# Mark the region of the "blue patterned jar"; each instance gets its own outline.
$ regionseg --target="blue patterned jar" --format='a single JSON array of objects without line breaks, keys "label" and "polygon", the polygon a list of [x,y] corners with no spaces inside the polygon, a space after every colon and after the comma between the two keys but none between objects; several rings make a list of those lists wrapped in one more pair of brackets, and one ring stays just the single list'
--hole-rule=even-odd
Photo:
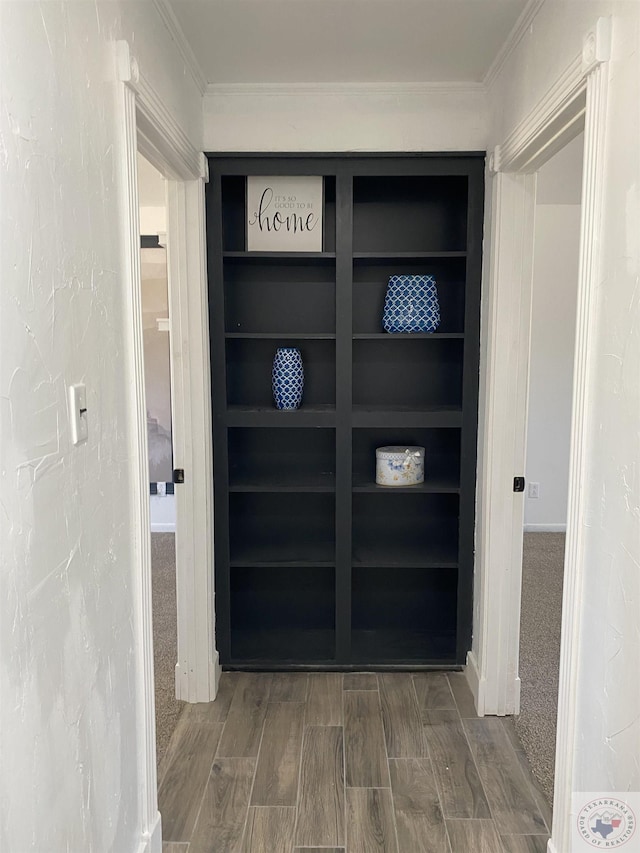
[{"label": "blue patterned jar", "polygon": [[304,373],[301,354],[299,348],[289,347],[281,347],[277,349],[273,364],[272,379],[272,389],[276,408],[280,410],[295,410],[299,408],[302,400],[304,384]]},{"label": "blue patterned jar", "polygon": [[383,327],[387,333],[434,333],[440,324],[440,310],[436,282],[432,275],[394,275],[389,278],[384,306]]}]

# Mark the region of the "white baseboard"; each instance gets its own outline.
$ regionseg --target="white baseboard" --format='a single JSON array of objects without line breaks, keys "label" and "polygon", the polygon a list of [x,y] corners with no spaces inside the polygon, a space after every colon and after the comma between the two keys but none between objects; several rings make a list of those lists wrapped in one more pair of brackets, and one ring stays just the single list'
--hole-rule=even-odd
[{"label": "white baseboard", "polygon": [[139,844],[138,853],[162,853],[162,835],[161,816],[158,810],[152,829],[149,833],[145,833]]},{"label": "white baseboard", "polygon": [[534,523],[524,523],[524,532],[539,533],[545,532],[562,533],[566,533],[567,526],[566,523],[555,524],[549,523],[536,524]]},{"label": "white baseboard", "polygon": [[222,668],[219,662],[219,654],[216,649],[213,654],[213,658],[210,664],[208,684],[208,692],[203,693],[201,687],[199,694],[190,682],[188,673],[181,667],[179,661],[175,667],[175,676],[176,698],[182,701],[197,703],[214,701],[217,695],[219,685],[222,672]]},{"label": "white baseboard", "polygon": [[473,696],[476,709],[479,716],[484,716],[484,683],[480,676],[477,659],[471,650],[467,655],[467,664],[465,668],[465,675]]},{"label": "white baseboard", "polygon": [[177,700],[184,701],[189,701],[189,684],[182,667],[178,661],[175,666],[174,674],[175,680],[175,694]]},{"label": "white baseboard", "polygon": [[521,680],[519,676],[517,676],[514,681],[513,704],[513,709],[510,713],[516,716],[520,714],[521,686]]},{"label": "white baseboard", "polygon": [[171,523],[155,522],[151,522],[150,528],[152,533],[160,533],[165,532],[176,533],[176,526],[175,522]]},{"label": "white baseboard", "polygon": [[517,715],[520,710],[520,691],[521,685],[520,678],[516,676],[513,683],[513,689],[509,688],[504,704],[499,707],[495,705],[496,700],[487,695],[487,683],[485,678],[481,677],[478,662],[474,653],[470,651],[467,655],[467,664],[465,668],[465,675],[474,699],[477,714],[482,717],[486,715]]},{"label": "white baseboard", "polygon": [[210,701],[214,701],[218,692],[222,672],[222,668],[219,659],[219,654],[216,649],[214,652],[214,658],[211,664],[211,671],[210,684],[212,688],[213,695],[211,696]]}]

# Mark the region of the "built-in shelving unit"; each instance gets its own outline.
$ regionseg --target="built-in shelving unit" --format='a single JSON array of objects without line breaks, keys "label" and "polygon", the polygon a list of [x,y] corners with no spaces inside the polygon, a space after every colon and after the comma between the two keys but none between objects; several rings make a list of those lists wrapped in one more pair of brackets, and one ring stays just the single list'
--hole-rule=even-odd
[{"label": "built-in shelving unit", "polygon": [[[468,155],[210,155],[207,214],[214,436],[216,639],[223,666],[230,668],[292,668],[435,667],[462,664],[470,647],[471,632],[479,342],[479,319],[484,156]],[[324,185],[323,252],[246,252],[245,203],[247,175],[322,175]],[[381,325],[388,278],[397,274],[432,274],[437,282],[442,324],[434,334],[385,334]],[[375,484],[375,448],[388,444],[425,446],[425,483],[413,487],[387,488]],[[295,346],[301,350],[305,373],[304,404],[295,412],[276,411],[271,394],[271,369],[276,347]]]}]

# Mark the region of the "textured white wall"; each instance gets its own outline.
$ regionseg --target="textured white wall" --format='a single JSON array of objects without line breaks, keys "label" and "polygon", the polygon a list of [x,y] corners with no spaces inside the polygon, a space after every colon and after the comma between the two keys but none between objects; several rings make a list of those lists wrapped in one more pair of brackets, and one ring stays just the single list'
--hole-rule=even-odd
[{"label": "textured white wall", "polygon": [[485,150],[487,137],[486,99],[483,90],[431,89],[416,86],[415,91],[351,86],[346,88],[336,87],[265,88],[226,87],[209,93],[204,97],[204,148],[208,151],[456,151]]},{"label": "textured white wall", "polygon": [[532,530],[566,525],[569,467],[570,438],[580,232],[580,205],[566,204],[543,204],[537,206],[536,212],[532,306],[531,339],[526,475],[527,483],[536,482],[540,484],[539,499],[532,499],[525,495],[525,528]]},{"label": "textured white wall", "polygon": [[[1,316],[2,362],[0,368],[1,491],[0,692],[1,701],[0,848],[7,851],[84,851],[125,853],[139,849],[141,825],[138,809],[140,713],[135,698],[142,665],[135,645],[134,566],[129,447],[131,414],[127,409],[123,316],[123,238],[117,105],[112,42],[120,37],[128,40],[146,75],[196,146],[201,138],[201,102],[151,2],[43,3],[0,2],[0,68]],[[66,385],[83,381],[87,387],[89,441],[76,449],[71,445],[66,404]]]},{"label": "textured white wall", "polygon": [[605,167],[606,185],[603,216],[602,279],[599,287],[593,353],[595,368],[590,392],[589,474],[583,484],[589,510],[585,523],[584,600],[581,607],[580,679],[576,743],[564,745],[575,757],[576,791],[640,791],[640,691],[634,674],[640,670],[640,644],[638,638],[640,587],[640,384],[637,377],[640,360],[640,110],[640,3],[623,0],[604,2],[547,0],[507,63],[490,93],[491,121],[490,145],[498,144],[529,111],[581,50],[582,40],[600,15],[612,15],[613,40],[607,122]]}]

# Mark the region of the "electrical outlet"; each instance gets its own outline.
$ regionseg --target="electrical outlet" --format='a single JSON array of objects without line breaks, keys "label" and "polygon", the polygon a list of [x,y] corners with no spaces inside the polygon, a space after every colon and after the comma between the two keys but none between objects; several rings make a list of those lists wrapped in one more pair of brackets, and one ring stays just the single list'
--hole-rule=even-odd
[{"label": "electrical outlet", "polygon": [[539,499],[539,490],[540,484],[537,482],[530,482],[528,489],[528,497],[531,499]]}]

